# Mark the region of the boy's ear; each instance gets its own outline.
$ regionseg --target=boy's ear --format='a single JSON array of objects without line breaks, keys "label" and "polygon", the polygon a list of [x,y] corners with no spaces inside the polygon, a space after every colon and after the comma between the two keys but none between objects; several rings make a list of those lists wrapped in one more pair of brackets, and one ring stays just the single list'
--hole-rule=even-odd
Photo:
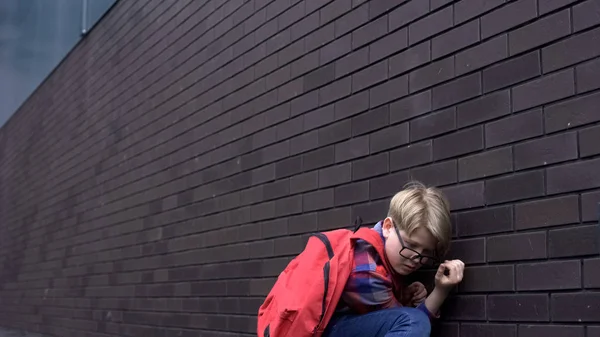
[{"label": "boy's ear", "polygon": [[383,236],[387,239],[390,235],[392,230],[393,230],[393,223],[389,217],[386,217],[383,222],[382,229]]}]

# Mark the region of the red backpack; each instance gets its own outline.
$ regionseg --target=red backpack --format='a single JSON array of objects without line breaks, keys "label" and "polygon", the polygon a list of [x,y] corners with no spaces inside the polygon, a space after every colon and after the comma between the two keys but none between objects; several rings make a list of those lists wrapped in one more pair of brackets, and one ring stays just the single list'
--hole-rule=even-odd
[{"label": "red backpack", "polygon": [[354,230],[342,229],[313,234],[310,238],[304,250],[290,262],[280,275],[258,311],[258,318],[257,331],[259,337],[298,337],[313,336],[320,337],[325,329],[337,306],[353,265],[353,250],[356,240],[362,239],[374,246],[380,256],[383,256],[384,244],[377,232],[368,228],[358,229],[360,225],[360,219]]}]

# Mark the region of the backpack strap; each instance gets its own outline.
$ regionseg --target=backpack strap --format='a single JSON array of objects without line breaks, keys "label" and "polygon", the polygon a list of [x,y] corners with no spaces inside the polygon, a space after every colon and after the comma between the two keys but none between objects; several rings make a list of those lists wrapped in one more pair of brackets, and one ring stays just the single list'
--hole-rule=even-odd
[{"label": "backpack strap", "polygon": [[383,258],[385,257],[384,248],[384,243],[379,233],[372,229],[368,228],[360,228],[352,235],[351,240],[355,241],[358,240],[364,240],[375,248],[378,254]]}]

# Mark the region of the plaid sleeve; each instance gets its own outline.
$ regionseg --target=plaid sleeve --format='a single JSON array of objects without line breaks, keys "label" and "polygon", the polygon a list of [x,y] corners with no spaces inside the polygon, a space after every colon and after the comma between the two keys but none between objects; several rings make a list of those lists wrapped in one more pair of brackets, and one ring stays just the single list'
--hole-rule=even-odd
[{"label": "plaid sleeve", "polygon": [[359,313],[365,313],[377,310],[396,307],[400,306],[393,293],[392,286],[392,282],[378,267],[378,256],[374,248],[365,242],[359,242],[355,248],[354,257],[354,268],[346,284],[345,290],[342,296],[345,303],[352,311]]}]

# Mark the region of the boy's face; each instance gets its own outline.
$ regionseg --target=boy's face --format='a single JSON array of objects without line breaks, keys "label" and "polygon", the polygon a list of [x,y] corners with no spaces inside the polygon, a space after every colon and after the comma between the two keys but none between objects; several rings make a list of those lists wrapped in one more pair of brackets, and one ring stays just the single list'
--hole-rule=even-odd
[{"label": "boy's face", "polygon": [[422,267],[425,264],[433,264],[435,259],[433,258],[436,245],[436,241],[432,234],[424,227],[420,227],[413,231],[412,235],[408,236],[404,231],[400,231],[396,229],[391,218],[387,217],[383,223],[383,234],[386,239],[385,252],[389,262],[396,272],[401,275],[408,275]]}]

